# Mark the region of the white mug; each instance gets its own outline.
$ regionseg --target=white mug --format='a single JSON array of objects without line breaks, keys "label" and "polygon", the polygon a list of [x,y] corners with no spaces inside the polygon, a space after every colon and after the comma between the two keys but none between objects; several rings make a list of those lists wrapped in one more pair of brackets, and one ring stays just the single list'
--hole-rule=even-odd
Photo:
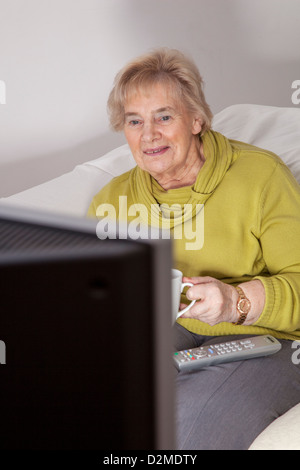
[{"label": "white mug", "polygon": [[179,310],[181,294],[185,286],[193,286],[193,283],[182,283],[182,279],[183,275],[182,272],[176,269],[172,269],[172,317],[174,322],[183,314],[191,308],[197,300],[190,301],[192,302],[188,306],[181,310]]}]

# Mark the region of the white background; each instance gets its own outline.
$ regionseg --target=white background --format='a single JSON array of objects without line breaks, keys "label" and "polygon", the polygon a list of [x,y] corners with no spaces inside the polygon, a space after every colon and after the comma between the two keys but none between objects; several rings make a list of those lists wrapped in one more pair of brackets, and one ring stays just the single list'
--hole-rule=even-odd
[{"label": "white background", "polygon": [[116,73],[128,60],[157,46],[167,46],[177,48],[189,54],[196,62],[204,78],[206,96],[214,114],[231,104],[246,103],[293,107],[291,82],[300,78],[300,0],[0,0],[0,79],[6,83],[6,104],[0,104],[0,197],[9,195],[43,182],[72,169],[76,164],[94,159],[125,142],[122,134],[115,134],[109,130],[106,112],[106,101]]}]

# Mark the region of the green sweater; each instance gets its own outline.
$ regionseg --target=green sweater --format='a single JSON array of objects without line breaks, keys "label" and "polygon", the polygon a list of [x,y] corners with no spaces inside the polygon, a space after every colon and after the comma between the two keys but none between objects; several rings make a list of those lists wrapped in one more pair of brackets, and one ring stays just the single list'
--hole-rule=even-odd
[{"label": "green sweater", "polygon": [[[136,167],[127,173],[115,178],[94,197],[88,212],[89,216],[96,216],[98,206],[104,203],[110,203],[116,208],[117,218],[119,214],[119,196],[127,196],[127,207],[139,203],[145,205],[150,213],[150,205],[172,204],[179,203],[183,209],[188,203],[192,208],[199,204],[204,204],[202,227],[204,244],[197,249],[186,249],[188,241],[184,236],[174,240],[174,266],[188,276],[212,276],[224,282],[235,285],[253,279],[260,279],[265,288],[266,298],[264,310],[257,322],[250,326],[238,326],[225,322],[212,326],[195,319],[178,319],[177,321],[189,330],[201,335],[260,334],[271,334],[278,338],[293,339],[300,339],[300,187],[290,171],[278,157],[272,153],[244,143],[230,140],[215,131],[209,131],[202,137],[204,155],[206,160],[193,186],[164,191],[149,174]],[[129,222],[135,218],[128,216],[127,221]],[[159,211],[158,220],[163,211]],[[174,235],[174,226],[170,228]]]}]

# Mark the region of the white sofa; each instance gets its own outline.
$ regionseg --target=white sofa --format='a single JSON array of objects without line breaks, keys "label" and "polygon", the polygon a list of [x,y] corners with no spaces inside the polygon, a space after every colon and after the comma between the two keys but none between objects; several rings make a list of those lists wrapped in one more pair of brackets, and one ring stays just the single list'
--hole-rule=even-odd
[{"label": "white sofa", "polygon": [[[1,199],[0,203],[7,205],[13,205],[81,217],[85,216],[92,198],[111,178],[120,174],[133,167],[135,163],[127,145],[124,145],[101,157],[77,166],[70,172],[43,184],[9,197]],[[230,106],[214,116],[213,128],[230,138],[247,142],[272,151],[280,156],[293,173],[300,184],[300,108],[283,108],[244,104]],[[271,450],[300,449],[300,395],[299,404],[283,416],[278,418],[259,436],[255,440],[251,446],[250,450]]]}]

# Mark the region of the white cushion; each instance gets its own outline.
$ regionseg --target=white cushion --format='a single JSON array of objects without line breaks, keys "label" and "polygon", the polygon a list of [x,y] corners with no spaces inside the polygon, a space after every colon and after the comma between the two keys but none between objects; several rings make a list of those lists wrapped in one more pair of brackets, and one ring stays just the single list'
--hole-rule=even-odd
[{"label": "white cushion", "polygon": [[70,172],[66,173],[59,177],[25,191],[19,193],[1,200],[4,204],[10,204],[57,213],[68,214],[68,215],[85,217],[89,206],[94,195],[115,176],[117,176],[132,168],[135,164],[134,160],[127,144],[126,144],[97,159],[77,166]]},{"label": "white cushion", "polygon": [[[74,170],[50,181],[2,200],[7,203],[84,217],[94,195],[114,177],[132,168],[135,164],[127,143],[99,158],[77,166]],[[278,154],[291,169],[300,183],[300,108],[282,108],[247,104],[245,105],[233,105],[216,114],[213,121],[213,128],[230,138],[250,143],[272,151]]]},{"label": "white cushion", "polygon": [[278,418],[265,429],[254,441],[248,450],[300,450],[300,404],[298,404],[282,416]]},{"label": "white cushion", "polygon": [[259,105],[249,105],[234,105],[227,108],[215,115],[213,122],[213,128],[222,133],[229,138],[246,142],[271,151],[277,154],[291,170],[300,184],[300,108],[283,108]]}]

